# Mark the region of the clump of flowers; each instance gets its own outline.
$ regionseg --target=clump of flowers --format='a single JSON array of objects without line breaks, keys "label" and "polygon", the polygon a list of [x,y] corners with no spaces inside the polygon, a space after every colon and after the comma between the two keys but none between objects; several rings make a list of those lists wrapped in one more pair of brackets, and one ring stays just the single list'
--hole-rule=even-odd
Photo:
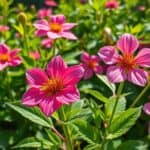
[{"label": "clump of flowers", "polygon": [[119,6],[119,2],[116,0],[107,0],[106,4],[105,2],[105,7],[108,9],[117,9]]},{"label": "clump of flowers", "polygon": [[63,104],[69,104],[74,102],[80,99],[80,95],[78,90],[76,86],[80,79],[82,78],[84,70],[83,69],[80,65],[76,65],[74,66],[68,67],[60,56],[56,56],[49,62],[46,68],[46,71],[43,70],[38,68],[31,69],[26,73],[26,77],[29,84],[29,90],[23,95],[22,102],[25,105],[32,107],[38,105],[41,109],[45,115],[49,116],[55,111],[60,108]]},{"label": "clump of flowers", "polygon": [[16,66],[20,65],[22,62],[21,58],[18,56],[19,50],[17,49],[15,49],[11,51],[10,49],[6,44],[0,43],[0,70],[2,70],[9,66],[15,67]]},{"label": "clump of flowers", "polygon": [[50,39],[65,38],[73,40],[76,40],[77,38],[70,30],[78,24],[72,23],[66,23],[66,20],[64,15],[51,15],[50,17],[50,21],[44,20],[45,19],[37,21],[34,25],[37,29],[37,36],[48,36]]},{"label": "clump of flowers", "polygon": [[86,52],[83,52],[81,55],[81,64],[84,68],[85,69],[84,76],[83,78],[86,79],[88,79],[92,77],[94,73],[98,73],[98,74],[102,73],[102,69],[103,70],[99,63],[101,62],[99,61],[101,61],[99,57],[95,55],[90,55]]},{"label": "clump of flowers", "polygon": [[146,84],[147,80],[148,74],[145,70],[145,67],[150,67],[150,49],[148,48],[144,48],[139,51],[136,57],[135,54],[134,54],[139,46],[139,42],[138,41],[133,35],[129,34],[123,34],[119,39],[117,42],[117,46],[118,50],[116,50],[116,47],[112,46],[106,46],[100,49],[99,51],[99,55],[100,57],[106,64],[110,65],[112,65],[108,67],[107,72],[108,79],[112,82],[116,83],[121,82],[125,80],[127,80],[131,82],[140,86],[144,86]]}]

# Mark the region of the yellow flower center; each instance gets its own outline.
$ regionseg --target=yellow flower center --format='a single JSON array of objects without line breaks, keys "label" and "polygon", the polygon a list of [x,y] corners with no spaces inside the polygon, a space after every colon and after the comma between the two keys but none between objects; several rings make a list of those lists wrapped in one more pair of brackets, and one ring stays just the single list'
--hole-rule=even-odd
[{"label": "yellow flower center", "polygon": [[9,60],[10,58],[11,57],[7,54],[0,54],[0,60],[1,62],[5,62]]},{"label": "yellow flower center", "polygon": [[42,85],[41,90],[44,92],[49,96],[50,96],[57,93],[58,92],[64,88],[63,82],[59,79],[57,79],[53,78],[55,79],[50,79],[45,83]]},{"label": "yellow flower center", "polygon": [[120,58],[119,59],[119,65],[124,68],[125,68],[127,72],[130,70],[131,70],[136,67],[136,62],[133,55],[126,54],[124,55]]},{"label": "yellow flower center", "polygon": [[62,28],[61,24],[55,23],[50,23],[49,27],[50,25],[50,30],[54,32],[58,32],[56,33],[61,32]]}]

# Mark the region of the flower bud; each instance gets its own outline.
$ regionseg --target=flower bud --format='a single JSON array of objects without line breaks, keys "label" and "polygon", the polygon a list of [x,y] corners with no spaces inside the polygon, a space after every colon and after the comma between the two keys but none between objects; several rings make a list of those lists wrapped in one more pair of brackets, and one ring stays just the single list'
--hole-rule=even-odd
[{"label": "flower bud", "polygon": [[25,13],[24,12],[20,12],[22,13],[19,13],[18,18],[19,22],[23,25],[25,25],[27,21],[27,17]]}]

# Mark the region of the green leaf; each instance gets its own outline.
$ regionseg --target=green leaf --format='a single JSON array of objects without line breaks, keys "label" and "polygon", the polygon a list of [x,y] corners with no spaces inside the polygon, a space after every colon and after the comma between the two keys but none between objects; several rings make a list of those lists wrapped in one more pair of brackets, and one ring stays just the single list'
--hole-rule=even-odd
[{"label": "green leaf", "polygon": [[17,148],[37,148],[48,149],[54,146],[54,145],[47,140],[42,138],[29,137],[24,139],[16,145],[11,148],[15,148],[13,149]]},{"label": "green leaf", "polygon": [[[118,102],[114,116],[114,118],[118,115],[124,111],[125,111],[126,105],[126,101],[125,97],[121,96],[119,100],[118,101]],[[114,104],[115,106],[116,97],[111,97],[109,100],[109,102],[105,104],[105,114],[108,119],[111,115],[113,110]]]},{"label": "green leaf", "polygon": [[15,103],[13,104],[7,103],[8,106],[20,114],[27,119],[37,124],[47,127],[51,127],[52,125],[52,123],[50,119],[44,116],[45,115],[41,113],[41,112],[37,107],[33,108],[28,108],[22,105]]},{"label": "green leaf", "polygon": [[120,145],[117,149],[118,150],[148,150],[148,146],[145,142],[138,140],[129,140],[125,142]]},{"label": "green leaf", "polygon": [[83,120],[79,119],[81,120],[76,121],[73,125],[73,126],[75,129],[83,139],[87,141],[88,143],[93,144],[98,144],[99,142],[100,137],[99,132],[96,128],[90,125],[87,121]]},{"label": "green leaf", "polygon": [[97,75],[97,76],[109,89],[113,92],[111,93],[115,93],[116,89],[116,88],[115,84],[109,82],[108,78],[104,75]]},{"label": "green leaf", "polygon": [[122,113],[113,120],[110,127],[108,137],[107,135],[107,139],[111,139],[116,138],[124,134],[133,126],[140,115],[141,113],[141,108],[129,108],[129,109]]},{"label": "green leaf", "polygon": [[88,90],[85,90],[85,93],[89,94],[96,98],[102,102],[106,103],[110,100],[104,96],[102,96],[104,95],[99,92],[95,90],[90,89],[86,89]]}]

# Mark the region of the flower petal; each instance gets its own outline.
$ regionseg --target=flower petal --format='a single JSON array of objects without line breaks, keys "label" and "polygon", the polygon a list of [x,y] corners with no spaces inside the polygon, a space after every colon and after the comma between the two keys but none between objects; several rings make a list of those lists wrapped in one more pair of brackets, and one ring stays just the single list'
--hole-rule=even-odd
[{"label": "flower petal", "polygon": [[141,69],[135,69],[129,72],[128,73],[128,81],[129,81],[135,84],[140,86],[144,86],[147,82],[148,73]]},{"label": "flower petal", "polygon": [[49,97],[51,98],[44,99],[39,105],[43,113],[47,116],[51,116],[53,112],[54,112],[62,106],[62,103],[58,102],[55,97]]},{"label": "flower petal", "polygon": [[104,64],[113,64],[117,62],[117,58],[119,57],[117,53],[116,52],[115,48],[112,46],[105,46],[101,48],[98,53],[99,57],[106,63]]},{"label": "flower petal", "polygon": [[78,90],[75,86],[68,86],[68,87],[64,89],[60,92],[58,96],[56,96],[56,98],[60,103],[65,104],[69,104],[74,102],[80,99],[80,94]]},{"label": "flower petal", "polygon": [[110,66],[109,68],[108,66],[107,72],[107,76],[110,82],[116,83],[121,82],[125,80],[126,80],[126,76],[125,69],[124,71],[121,67],[117,66]]},{"label": "flower petal", "polygon": [[93,75],[93,70],[88,68],[86,68],[84,73],[84,77],[82,77],[86,80],[92,77]]},{"label": "flower petal", "polygon": [[150,115],[150,102],[149,102],[145,104],[144,105],[143,109],[146,114],[149,115]]},{"label": "flower petal", "polygon": [[10,50],[8,46],[2,43],[0,43],[0,54],[3,54],[8,53],[9,49]]},{"label": "flower petal", "polygon": [[55,39],[60,38],[63,36],[57,33],[51,32],[47,32],[47,36],[51,39]]},{"label": "flower petal", "polygon": [[34,25],[37,29],[47,31],[49,30],[49,26],[47,21],[43,19],[44,20],[41,20],[37,21]]},{"label": "flower petal", "polygon": [[48,63],[47,68],[48,69],[46,69],[49,76],[52,77],[61,77],[62,79],[62,76],[64,73],[67,67],[67,66],[61,56],[57,56],[55,57]]},{"label": "flower petal", "polygon": [[65,23],[65,19],[66,20],[64,15],[60,14],[58,15],[52,15],[50,18],[50,22],[54,23],[58,23],[61,24]]},{"label": "flower petal", "polygon": [[22,98],[22,104],[27,105],[25,106],[30,106],[31,107],[37,105],[42,101],[43,97],[43,95],[41,94],[39,89],[37,88],[31,88],[26,92],[25,93]]},{"label": "flower petal", "polygon": [[73,40],[77,40],[77,38],[73,33],[69,32],[61,32],[61,36],[65,38]]},{"label": "flower petal", "polygon": [[94,68],[94,72],[100,74],[103,72],[103,68],[99,65],[95,67]]},{"label": "flower petal", "polygon": [[76,65],[72,66],[66,69],[66,70],[63,74],[63,80],[65,85],[74,85],[78,83],[76,82],[80,82],[79,81],[83,76],[84,70],[82,66],[80,65]]},{"label": "flower petal", "polygon": [[5,69],[9,64],[7,62],[5,63],[0,63],[0,71]]},{"label": "flower petal", "polygon": [[8,62],[10,66],[17,66],[21,64],[22,62],[21,58],[20,57],[16,57],[14,58],[10,58],[12,59]]},{"label": "flower petal", "polygon": [[143,67],[150,67],[150,49],[148,48],[143,48],[138,54],[135,59],[136,59],[136,63]]},{"label": "flower petal", "polygon": [[47,82],[48,78],[46,74],[43,70],[38,68],[33,68],[35,69],[31,69],[27,71],[26,76],[28,83],[32,86],[39,86],[46,82]]},{"label": "flower petal", "polygon": [[67,31],[71,29],[77,25],[76,23],[65,23],[63,24],[62,25],[63,31]]},{"label": "flower petal", "polygon": [[86,52],[85,51],[83,52],[82,53],[80,58],[82,62],[89,62],[90,58],[90,55]]},{"label": "flower petal", "polygon": [[117,47],[119,48],[122,53],[131,54],[138,48],[139,44],[138,40],[132,35],[127,33],[125,34],[123,34],[119,39],[117,43]]},{"label": "flower petal", "polygon": [[35,35],[40,36],[38,37],[46,36],[48,31],[43,30],[39,30],[35,32]]}]

